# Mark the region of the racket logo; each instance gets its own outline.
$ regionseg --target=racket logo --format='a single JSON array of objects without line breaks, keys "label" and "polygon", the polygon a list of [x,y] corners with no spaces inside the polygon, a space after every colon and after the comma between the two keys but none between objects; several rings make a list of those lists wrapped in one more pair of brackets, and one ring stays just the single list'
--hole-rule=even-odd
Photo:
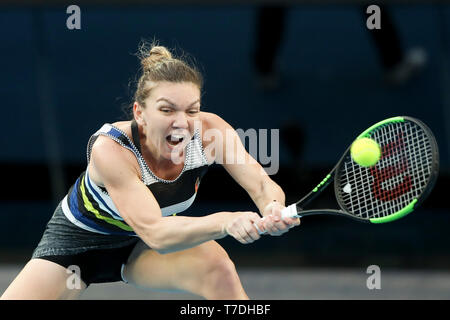
[{"label": "racket logo", "polygon": [[374,181],[372,185],[372,192],[375,198],[381,201],[385,202],[394,200],[411,190],[412,184],[411,175],[405,175],[402,182],[389,190],[383,189],[382,183],[392,178],[400,175],[407,171],[409,164],[405,154],[405,142],[403,138],[403,133],[400,131],[397,136],[395,141],[389,143],[382,148],[382,155],[380,162],[384,159],[392,157],[398,154],[401,156],[401,161],[388,166],[384,168],[379,168],[376,166],[370,167],[370,174],[374,177]]}]

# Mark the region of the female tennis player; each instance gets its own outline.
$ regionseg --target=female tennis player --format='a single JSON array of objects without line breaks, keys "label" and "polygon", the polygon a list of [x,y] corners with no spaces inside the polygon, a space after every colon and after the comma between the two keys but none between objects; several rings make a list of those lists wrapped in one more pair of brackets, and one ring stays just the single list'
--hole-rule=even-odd
[{"label": "female tennis player", "polygon": [[[3,294],[1,299],[75,299],[92,283],[124,281],[143,288],[187,291],[209,299],[248,299],[233,263],[225,251],[215,240],[230,235],[242,244],[249,244],[260,238],[257,228],[277,237],[300,223],[299,219],[281,219],[281,210],[284,206],[285,197],[282,190],[247,153],[235,130],[217,115],[200,111],[203,80],[198,69],[175,57],[165,47],[155,44],[141,47],[142,74],[138,82],[133,105],[133,120],[104,125],[89,139],[87,151],[88,165],[56,209],[31,259]],[[265,219],[255,212],[219,212],[200,217],[179,216],[175,215],[186,210],[194,201],[200,181],[210,165],[218,159],[234,180],[246,190]],[[81,286],[68,286],[68,279],[73,276],[70,270],[78,270]],[[243,155],[246,160],[236,163],[226,161]],[[228,135],[233,143],[227,143],[219,137]]]}]

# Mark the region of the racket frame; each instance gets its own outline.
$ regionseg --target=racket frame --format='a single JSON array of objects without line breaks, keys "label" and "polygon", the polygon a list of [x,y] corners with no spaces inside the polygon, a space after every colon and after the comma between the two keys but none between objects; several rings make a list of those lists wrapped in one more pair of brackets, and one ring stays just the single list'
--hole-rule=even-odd
[{"label": "racket frame", "polygon": [[[351,146],[348,147],[341,157],[336,165],[326,177],[310,192],[298,201],[282,210],[282,217],[296,217],[301,218],[307,216],[322,214],[344,216],[360,222],[379,224],[397,220],[405,216],[411,212],[425,200],[433,188],[436,182],[439,170],[439,153],[437,143],[434,136],[429,128],[420,120],[406,116],[399,116],[383,120],[373,125],[360,134],[357,139],[365,137],[370,138],[370,133],[381,126],[395,122],[411,121],[421,127],[426,134],[431,144],[434,162],[432,165],[432,170],[427,182],[425,188],[418,197],[412,200],[407,206],[396,212],[387,216],[378,218],[367,218],[359,217],[347,211],[342,204],[343,202],[340,196],[339,185],[339,181],[335,180],[335,176],[344,160],[348,155]],[[318,196],[334,179],[335,196],[340,209],[324,209],[302,210],[306,206]]]}]

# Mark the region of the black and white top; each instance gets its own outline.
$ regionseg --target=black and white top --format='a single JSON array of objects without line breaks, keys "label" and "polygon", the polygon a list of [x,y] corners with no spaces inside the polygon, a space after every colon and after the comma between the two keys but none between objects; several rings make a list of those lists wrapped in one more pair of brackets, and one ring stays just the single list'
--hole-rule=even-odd
[{"label": "black and white top", "polygon": [[[93,144],[100,135],[107,136],[135,154],[140,167],[142,180],[155,197],[161,209],[163,216],[174,215],[184,211],[191,206],[195,199],[200,182],[210,165],[205,155],[200,134],[197,130],[186,147],[184,168],[177,178],[173,180],[165,180],[158,177],[150,170],[141,154],[136,126],[132,126],[134,143],[122,130],[110,124],[104,124],[89,140],[87,150],[87,159],[89,164]],[[97,185],[90,179],[88,169],[81,174],[62,201],[62,209],[67,218],[76,225],[86,230],[103,234],[126,235],[137,236],[131,227],[125,222],[105,188]]]}]

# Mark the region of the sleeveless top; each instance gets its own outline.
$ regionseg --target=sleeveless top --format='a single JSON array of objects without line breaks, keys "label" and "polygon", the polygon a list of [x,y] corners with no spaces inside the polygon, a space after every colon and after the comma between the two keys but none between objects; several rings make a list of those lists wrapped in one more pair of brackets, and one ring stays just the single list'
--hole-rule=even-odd
[{"label": "sleeveless top", "polygon": [[[97,138],[101,135],[109,137],[134,154],[140,167],[142,181],[149,189],[156,199],[161,209],[163,216],[175,215],[186,210],[191,206],[195,199],[200,182],[210,165],[205,155],[200,134],[197,130],[185,149],[185,162],[182,171],[175,180],[165,180],[158,177],[150,170],[141,154],[136,122],[132,121],[133,141],[120,129],[110,124],[105,124],[95,133],[90,137],[87,148],[87,161],[89,165],[92,147]],[[62,201],[62,208],[65,215],[71,222],[85,230],[103,234],[137,236],[131,227],[125,222],[105,188],[97,185],[90,178],[87,168],[78,178]]]}]

